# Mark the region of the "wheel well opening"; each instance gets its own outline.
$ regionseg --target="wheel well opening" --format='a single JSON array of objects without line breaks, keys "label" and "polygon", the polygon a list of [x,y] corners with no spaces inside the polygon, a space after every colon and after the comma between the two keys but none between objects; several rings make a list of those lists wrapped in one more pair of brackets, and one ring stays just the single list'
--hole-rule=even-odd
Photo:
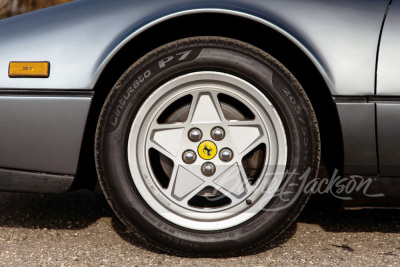
[{"label": "wheel well opening", "polygon": [[199,13],[172,18],[148,29],[131,40],[114,56],[103,71],[94,88],[95,92],[86,127],[80,156],[76,182],[73,188],[85,188],[92,189],[97,182],[94,159],[94,141],[97,122],[102,106],[109,92],[117,80],[134,62],[147,53],[156,48],[169,42],[184,38],[198,36],[221,36],[240,40],[258,47],[273,56],[289,69],[302,85],[310,99],[317,116],[321,137],[323,163],[330,174],[336,169],[343,170],[343,144],[339,119],[337,111],[329,90],[320,73],[308,57],[294,44],[283,35],[260,23],[252,20],[232,15],[212,13]]}]

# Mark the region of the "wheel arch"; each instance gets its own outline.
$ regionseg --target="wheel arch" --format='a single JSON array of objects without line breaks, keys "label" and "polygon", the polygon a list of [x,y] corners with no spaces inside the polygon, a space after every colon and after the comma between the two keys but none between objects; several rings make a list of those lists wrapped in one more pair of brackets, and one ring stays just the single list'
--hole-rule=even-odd
[{"label": "wheel arch", "polygon": [[[105,60],[99,68],[98,78],[94,88],[95,94],[89,115],[80,156],[75,188],[92,188],[96,182],[94,159],[94,137],[97,121],[103,104],[109,92],[115,83],[125,70],[139,58],[154,49],[168,42],[187,37],[213,35],[237,39],[253,45],[267,52],[277,59],[290,70],[299,81],[307,93],[315,110],[320,128],[322,147],[322,156],[325,165],[331,174],[335,168],[342,170],[343,166],[343,144],[340,123],[337,110],[331,94],[332,84],[329,78],[329,73],[312,53],[294,37],[282,29],[269,22],[254,16],[235,11],[215,10],[193,10],[164,17],[153,22],[133,33],[117,46]],[[184,27],[180,25],[190,25],[190,27]]]}]

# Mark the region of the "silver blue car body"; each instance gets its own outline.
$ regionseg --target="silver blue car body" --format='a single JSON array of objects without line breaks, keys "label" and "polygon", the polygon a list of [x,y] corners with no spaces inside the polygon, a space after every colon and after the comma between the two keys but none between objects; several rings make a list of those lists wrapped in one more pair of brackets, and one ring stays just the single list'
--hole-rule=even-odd
[{"label": "silver blue car body", "polygon": [[[101,80],[119,57],[125,58],[130,56],[124,49],[146,48],[145,36],[160,45],[166,42],[158,34],[162,28],[164,35],[191,36],[191,27],[201,28],[208,16],[216,23],[224,26],[223,19],[245,21],[278,35],[309,61],[316,72],[309,73],[324,82],[324,86],[316,89],[329,96],[338,120],[332,127],[341,134],[335,142],[343,147],[337,147],[338,161],[334,166],[349,174],[392,176],[400,176],[400,142],[398,138],[400,131],[395,125],[400,122],[400,84],[397,74],[400,70],[400,53],[397,47],[399,43],[400,0],[333,0],[329,1],[307,0],[213,0],[171,0],[167,1],[153,0],[142,1],[132,0],[80,0],[73,2],[18,16],[0,21],[0,187],[5,190],[60,192],[69,189],[85,156],[84,135],[89,126],[90,112],[93,107],[93,97],[101,91],[111,90],[102,87]],[[7,75],[10,61],[50,61],[50,76],[46,78],[11,78]],[[261,32],[256,37],[258,43],[267,45],[275,41]],[[52,181],[63,180],[62,186],[51,186]],[[226,31],[248,31],[240,28],[233,29],[227,26]],[[207,35],[207,26],[201,30]],[[170,24],[175,19],[181,23]],[[302,61],[291,63],[301,65]]]}]

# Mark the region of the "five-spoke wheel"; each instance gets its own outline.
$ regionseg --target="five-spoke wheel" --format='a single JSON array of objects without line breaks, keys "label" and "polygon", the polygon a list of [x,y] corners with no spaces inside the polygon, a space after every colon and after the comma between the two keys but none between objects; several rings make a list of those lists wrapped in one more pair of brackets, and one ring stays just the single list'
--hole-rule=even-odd
[{"label": "five-spoke wheel", "polygon": [[319,160],[319,139],[318,128],[312,107],[302,87],[284,66],[262,50],[240,41],[218,37],[196,37],[176,41],[150,52],[131,66],[116,83],[105,103],[98,123],[96,135],[96,164],[100,183],[110,205],[124,224],[145,241],[169,252],[208,255],[230,255],[251,251],[273,239],[293,222],[307,201],[309,193],[302,189],[317,175]]},{"label": "five-spoke wheel", "polygon": [[[179,76],[159,87],[149,98],[146,104],[137,114],[130,131],[128,143],[128,159],[132,177],[143,177],[134,181],[139,192],[145,200],[156,212],[177,225],[196,230],[218,230],[236,226],[247,220],[262,210],[275,193],[284,175],[287,157],[287,147],[285,130],[278,114],[271,102],[252,85],[240,78],[220,72],[202,71]],[[247,205],[249,199],[252,204]]]}]

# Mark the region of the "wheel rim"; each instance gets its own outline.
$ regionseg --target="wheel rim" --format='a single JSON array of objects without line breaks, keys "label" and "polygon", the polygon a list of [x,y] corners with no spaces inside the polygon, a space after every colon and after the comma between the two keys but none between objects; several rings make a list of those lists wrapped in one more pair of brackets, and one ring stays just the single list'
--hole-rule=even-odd
[{"label": "wheel rim", "polygon": [[184,227],[196,230],[218,230],[233,227],[248,220],[263,209],[275,194],[284,176],[287,158],[286,134],[280,117],[270,101],[257,88],[240,78],[220,72],[196,72],[177,77],[158,88],[143,104],[137,113],[130,129],[127,151],[129,168],[135,184],[140,194],[146,202],[155,212],[171,222]]}]

